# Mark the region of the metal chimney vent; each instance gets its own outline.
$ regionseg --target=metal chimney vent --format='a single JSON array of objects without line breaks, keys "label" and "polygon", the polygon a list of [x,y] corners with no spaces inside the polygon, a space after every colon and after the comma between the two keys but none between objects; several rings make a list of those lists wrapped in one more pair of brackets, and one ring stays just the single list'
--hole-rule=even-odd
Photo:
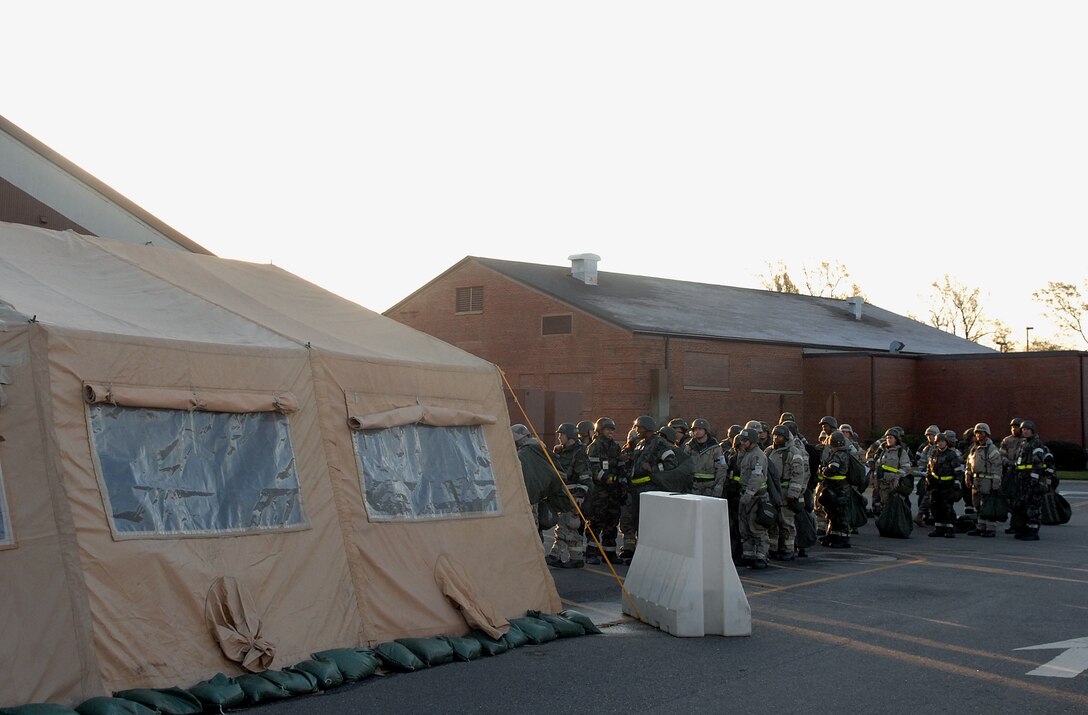
[{"label": "metal chimney vent", "polygon": [[851,307],[855,320],[861,321],[862,316],[862,310],[865,302],[863,297],[855,296],[847,299],[846,301]]},{"label": "metal chimney vent", "polygon": [[587,285],[594,286],[598,284],[597,277],[597,264],[602,258],[595,254],[587,253],[572,255],[567,258],[571,261],[571,276]]}]

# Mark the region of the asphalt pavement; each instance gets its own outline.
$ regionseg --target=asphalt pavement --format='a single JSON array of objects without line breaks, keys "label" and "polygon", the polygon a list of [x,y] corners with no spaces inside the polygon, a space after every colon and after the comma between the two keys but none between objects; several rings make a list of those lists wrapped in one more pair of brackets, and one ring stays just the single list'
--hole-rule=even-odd
[{"label": "asphalt pavement", "polygon": [[517,713],[718,713],[735,710],[754,713],[1088,713],[1088,618],[1088,483],[1067,482],[1061,489],[1075,509],[1070,524],[1042,528],[1039,542],[1020,542],[1003,533],[991,540],[959,534],[955,539],[930,538],[918,527],[906,541],[880,538],[871,519],[846,551],[814,547],[808,557],[760,571],[739,570],[752,611],[752,637],[676,638],[622,615],[622,589],[606,565],[551,571],[565,605],[582,611],[603,627],[604,634],[524,647],[499,656],[411,673],[375,677],[325,693],[261,707],[254,712],[335,714],[364,712]]}]

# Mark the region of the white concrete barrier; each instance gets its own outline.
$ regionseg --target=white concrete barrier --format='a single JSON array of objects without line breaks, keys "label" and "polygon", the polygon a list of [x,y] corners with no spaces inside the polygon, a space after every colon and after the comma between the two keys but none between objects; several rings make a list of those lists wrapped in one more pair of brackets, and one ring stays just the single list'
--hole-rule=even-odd
[{"label": "white concrete barrier", "polygon": [[751,610],[731,557],[727,501],[723,499],[665,492],[646,492],[641,495],[638,544],[624,584],[637,606],[638,616],[625,597],[623,601],[623,612],[676,636],[689,637],[709,635],[751,636]]}]

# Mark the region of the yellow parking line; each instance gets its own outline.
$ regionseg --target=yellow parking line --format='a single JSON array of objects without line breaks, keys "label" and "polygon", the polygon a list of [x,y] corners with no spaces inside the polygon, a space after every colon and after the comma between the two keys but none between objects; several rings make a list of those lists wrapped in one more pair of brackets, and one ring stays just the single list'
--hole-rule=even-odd
[{"label": "yellow parking line", "polygon": [[797,621],[801,621],[828,626],[838,629],[848,629],[935,649],[951,651],[974,657],[982,657],[1028,666],[1033,669],[1038,664],[1026,659],[981,651],[975,648],[968,648],[944,642],[898,633],[880,628],[855,624],[808,614],[797,613],[773,608],[767,609],[761,608],[760,613],[769,613]]},{"label": "yellow parking line", "polygon": [[1056,581],[1073,583],[1088,584],[1088,580],[1068,578],[1002,569],[964,564],[956,564],[932,561],[925,561],[926,565],[945,568],[1006,576],[1014,576],[1042,580]]},{"label": "yellow parking line", "polygon": [[764,595],[828,582],[867,574],[900,567],[925,563],[924,560],[919,559],[906,562],[899,562],[850,573],[846,574],[842,574],[791,584],[780,586],[757,593],[749,594],[752,597]]},{"label": "yellow parking line", "polygon": [[1044,697],[1071,702],[1084,707],[1088,707],[1088,696],[1051,689],[1036,684],[981,670],[961,666],[930,658],[904,653],[879,646],[860,642],[848,637],[832,635],[816,630],[759,619],[753,619],[753,623],[779,630],[796,634],[834,645],[849,648],[926,668],[945,672],[995,685],[1023,691]]}]

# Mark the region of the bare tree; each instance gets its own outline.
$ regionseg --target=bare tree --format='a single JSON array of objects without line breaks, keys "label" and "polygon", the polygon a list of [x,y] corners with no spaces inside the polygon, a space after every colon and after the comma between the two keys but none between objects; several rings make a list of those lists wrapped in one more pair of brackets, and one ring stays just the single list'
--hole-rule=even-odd
[{"label": "bare tree", "polygon": [[1033,293],[1033,299],[1044,304],[1048,310],[1047,315],[1059,327],[1059,332],[1079,337],[1088,345],[1088,338],[1083,321],[1088,311],[1088,305],[1079,287],[1074,284],[1051,281],[1046,287]]},{"label": "bare tree", "polygon": [[766,263],[768,272],[766,275],[761,276],[761,283],[765,289],[782,293],[799,294],[799,290],[789,274],[787,265],[782,261],[778,261],[774,264]]},{"label": "bare tree", "polygon": [[794,281],[785,262],[778,260],[775,264],[767,263],[768,272],[760,277],[764,288],[778,292],[844,299],[855,295],[865,297],[857,283],[850,282],[850,275],[846,266],[836,261],[832,263],[824,261],[817,266],[801,266],[801,285]]},{"label": "bare tree", "polygon": [[942,279],[932,283],[933,292],[929,310],[929,323],[935,327],[964,337],[968,340],[976,342],[993,332],[995,324],[985,317],[980,301],[980,288],[972,289],[945,274]]},{"label": "bare tree", "polygon": [[1012,330],[1000,320],[995,320],[993,323],[993,330],[989,340],[998,348],[1000,352],[1006,353],[1015,351],[1016,344],[1011,338]]}]

